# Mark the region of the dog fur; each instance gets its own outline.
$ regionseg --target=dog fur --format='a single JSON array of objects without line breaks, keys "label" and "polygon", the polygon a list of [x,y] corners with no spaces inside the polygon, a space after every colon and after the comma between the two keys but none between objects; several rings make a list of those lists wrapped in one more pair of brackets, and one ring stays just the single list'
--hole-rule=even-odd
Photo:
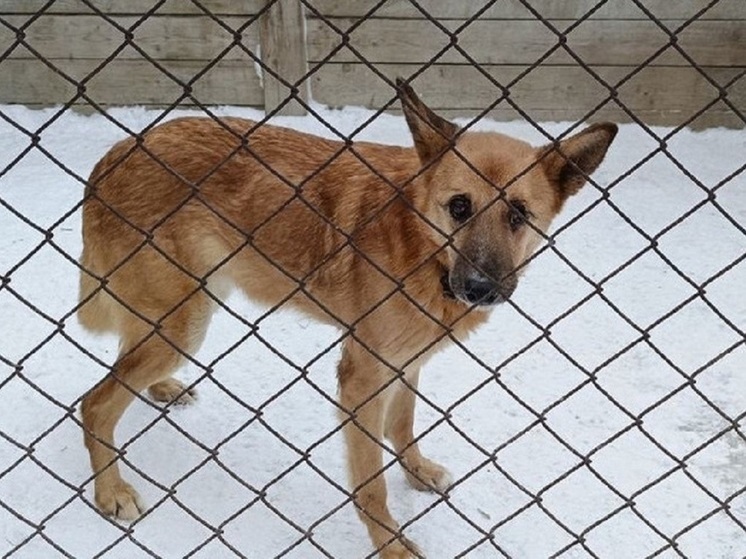
[{"label": "dog fur", "polygon": [[388,509],[382,444],[388,438],[413,487],[446,492],[451,480],[446,469],[422,456],[412,430],[420,366],[452,338],[462,338],[487,318],[492,307],[512,294],[519,275],[566,199],[579,190],[602,160],[617,131],[615,124],[596,124],[561,142],[538,148],[501,134],[464,131],[430,111],[406,83],[398,82],[403,109],[414,140],[414,149],[368,143],[347,144],[241,119],[182,118],[157,126],[139,138],[128,138],[112,148],[93,169],[84,201],[79,320],[90,331],[115,333],[120,338],[120,354],[109,375],[86,395],[81,408],[86,442],[95,476],[95,501],[104,513],[131,520],[145,510],[135,490],[120,477],[113,435],[116,424],[137,393],[146,390],[157,401],[189,401],[194,393],[170,376],[201,344],[212,312],[233,286],[268,306],[287,304],[347,332],[337,373],[353,500],[380,556],[386,559],[421,557],[415,545],[404,538]]}]

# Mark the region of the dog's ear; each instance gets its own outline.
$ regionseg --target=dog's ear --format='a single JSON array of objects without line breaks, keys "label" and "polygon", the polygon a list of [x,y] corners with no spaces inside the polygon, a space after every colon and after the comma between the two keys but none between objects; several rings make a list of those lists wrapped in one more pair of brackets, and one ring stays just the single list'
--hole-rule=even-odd
[{"label": "dog's ear", "polygon": [[401,78],[397,78],[396,83],[406,120],[413,137],[416,150],[423,165],[427,164],[447,150],[453,143],[459,128],[458,126],[438,116],[421,101],[412,88]]},{"label": "dog's ear", "polygon": [[578,192],[586,182],[588,177],[595,171],[604,158],[606,153],[618,130],[617,124],[609,123],[599,123],[589,127],[579,133],[561,141],[557,144],[545,147],[540,153],[541,162],[548,176],[559,188],[561,201]]}]

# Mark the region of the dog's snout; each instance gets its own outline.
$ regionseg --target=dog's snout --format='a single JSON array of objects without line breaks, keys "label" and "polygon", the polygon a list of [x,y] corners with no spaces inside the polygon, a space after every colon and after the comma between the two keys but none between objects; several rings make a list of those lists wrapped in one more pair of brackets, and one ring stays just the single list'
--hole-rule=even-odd
[{"label": "dog's snout", "polygon": [[511,296],[517,285],[517,278],[514,273],[498,276],[487,275],[477,270],[473,269],[462,275],[457,274],[450,279],[454,287],[453,293],[463,301],[470,304],[483,306],[492,305],[504,302]]},{"label": "dog's snout", "polygon": [[481,275],[472,275],[467,277],[464,283],[464,294],[468,302],[475,304],[490,304],[495,302],[499,294],[498,287],[496,283],[491,279]]}]

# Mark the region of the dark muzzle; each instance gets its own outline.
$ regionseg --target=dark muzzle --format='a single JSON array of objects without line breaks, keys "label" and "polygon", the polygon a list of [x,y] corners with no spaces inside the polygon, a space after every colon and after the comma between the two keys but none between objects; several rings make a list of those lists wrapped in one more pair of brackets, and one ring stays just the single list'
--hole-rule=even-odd
[{"label": "dark muzzle", "polygon": [[517,285],[517,276],[513,273],[507,274],[498,279],[481,273],[473,269],[462,281],[450,282],[451,292],[459,299],[469,304],[481,306],[487,306],[501,303],[506,301],[513,293]]}]

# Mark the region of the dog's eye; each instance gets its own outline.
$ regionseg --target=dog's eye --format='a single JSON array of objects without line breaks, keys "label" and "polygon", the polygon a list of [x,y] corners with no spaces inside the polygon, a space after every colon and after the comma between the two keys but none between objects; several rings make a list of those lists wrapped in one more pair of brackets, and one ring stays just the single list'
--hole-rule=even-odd
[{"label": "dog's eye", "polygon": [[471,200],[466,195],[460,194],[452,197],[448,204],[450,214],[454,220],[460,223],[465,221],[473,214]]},{"label": "dog's eye", "polygon": [[508,219],[509,225],[512,231],[516,231],[528,221],[529,217],[529,213],[525,205],[522,202],[515,201],[511,202],[508,214]]}]

